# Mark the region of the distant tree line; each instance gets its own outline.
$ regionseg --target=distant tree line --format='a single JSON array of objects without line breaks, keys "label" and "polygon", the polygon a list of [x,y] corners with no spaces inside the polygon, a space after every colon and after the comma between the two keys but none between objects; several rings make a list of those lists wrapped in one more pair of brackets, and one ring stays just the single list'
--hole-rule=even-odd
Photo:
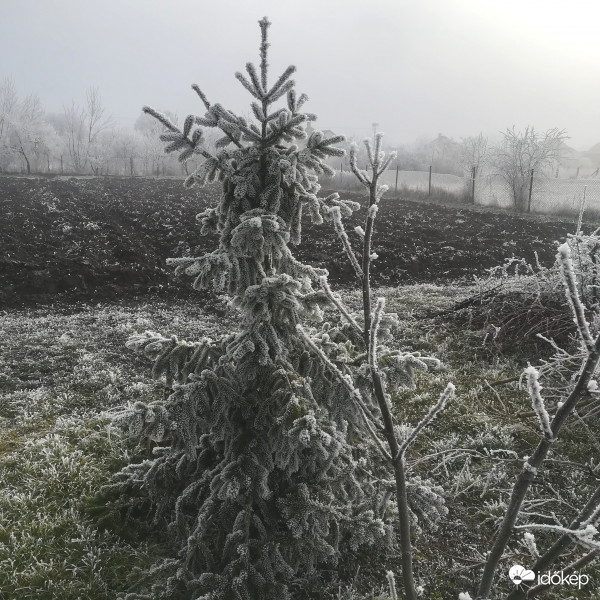
[{"label": "distant tree line", "polygon": [[[107,114],[98,89],[91,86],[86,92],[85,103],[81,105],[73,101],[58,113],[46,112],[37,94],[33,93],[21,98],[17,92],[13,78],[0,79],[0,173],[28,173],[111,175],[186,175],[190,165],[181,164],[174,156],[166,155],[158,138],[164,127],[142,112],[131,129],[115,127],[111,116]],[[164,111],[174,123],[178,122],[177,116],[168,111]]]},{"label": "distant tree line", "polygon": [[[6,77],[0,81],[0,173],[33,173],[138,176],[187,176],[197,165],[179,161],[174,154],[165,154],[159,138],[166,131],[164,125],[142,112],[131,128],[116,127],[103,104],[99,90],[93,86],[87,89],[84,105],[72,101],[59,113],[46,113],[37,94],[32,93],[20,99],[13,78]],[[410,144],[388,146],[383,150],[396,152],[396,158],[388,168],[412,171],[427,171],[431,167],[433,172],[459,175],[467,177],[480,176],[483,172],[501,175],[510,187],[516,210],[525,210],[528,182],[532,169],[539,174],[552,169],[559,164],[566,134],[563,130],[553,129],[539,134],[532,126],[518,132],[514,127],[503,132],[500,141],[493,145],[481,134],[456,141],[440,133],[434,140],[422,138]],[[350,139],[339,145],[347,152],[344,158],[330,157],[325,162],[335,170],[350,171],[349,158],[351,145],[357,140]],[[363,149],[357,153],[357,165],[368,170],[368,157]],[[177,116],[167,110],[163,112],[173,124],[179,125]]]}]

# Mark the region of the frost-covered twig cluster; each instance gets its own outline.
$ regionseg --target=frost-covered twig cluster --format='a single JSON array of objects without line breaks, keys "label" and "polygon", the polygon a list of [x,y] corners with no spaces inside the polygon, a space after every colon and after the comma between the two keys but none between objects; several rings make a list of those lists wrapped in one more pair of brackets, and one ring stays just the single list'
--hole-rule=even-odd
[{"label": "frost-covered twig cluster", "polygon": [[[536,337],[545,337],[566,347],[577,334],[573,321],[573,314],[564,288],[565,284],[561,262],[557,259],[553,266],[541,266],[536,254],[532,265],[523,258],[507,258],[504,264],[490,269],[486,278],[476,278],[477,292],[469,298],[457,304],[453,310],[462,320],[467,320],[472,326],[485,328],[487,332],[486,342],[492,342],[502,349],[511,347],[516,341],[536,343]],[[600,238],[598,229],[586,235],[579,229],[575,234],[569,234],[563,247],[568,246],[574,271],[574,279],[567,282],[571,289],[576,291],[582,302],[586,306],[592,332],[597,329],[600,311]]]},{"label": "frost-covered twig cluster", "polygon": [[[562,244],[557,254],[557,260],[562,272],[567,298],[572,310],[579,337],[586,351],[576,378],[566,398],[559,402],[557,410],[551,420],[546,408],[538,381],[538,372],[532,367],[527,368],[528,388],[534,411],[538,418],[542,432],[542,436],[533,454],[524,461],[523,467],[514,484],[510,500],[485,566],[478,590],[477,598],[488,598],[491,592],[495,573],[500,559],[504,552],[514,530],[519,528],[517,522],[523,503],[537,473],[542,466],[565,423],[587,392],[600,360],[600,333],[593,339],[590,332],[590,327],[575,283],[575,273],[571,257],[571,250],[568,244]],[[573,538],[592,547],[592,539],[596,531],[591,522],[587,521],[578,528],[564,528],[542,524],[530,524],[522,527],[526,529],[554,531]],[[596,498],[584,513],[587,519],[597,519],[597,510],[600,505],[600,499]],[[547,562],[551,565],[558,556],[553,554]],[[513,592],[512,597],[518,597],[519,590]]]}]

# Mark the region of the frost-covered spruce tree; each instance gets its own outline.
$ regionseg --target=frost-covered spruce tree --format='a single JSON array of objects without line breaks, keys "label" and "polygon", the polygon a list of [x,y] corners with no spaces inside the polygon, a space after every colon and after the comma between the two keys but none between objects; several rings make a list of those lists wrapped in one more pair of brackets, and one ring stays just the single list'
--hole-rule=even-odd
[{"label": "frost-covered spruce tree", "polygon": [[[332,172],[323,159],[344,153],[332,145],[344,138],[326,138],[316,130],[301,148],[293,142],[306,137],[303,124],[316,118],[301,110],[308,97],[295,95],[291,66],[270,86],[268,82],[267,33],[270,22],[261,19],[260,67],[247,63],[247,75],[235,74],[252,97],[253,121],[239,117],[218,104],[210,104],[200,88],[193,86],[207,110],[203,117],[188,116],[181,131],[155,110],[144,108],[165,126],[166,152],[178,152],[182,161],[199,154],[205,160],[185,182],[189,186],[217,180],[223,183],[219,204],[198,216],[203,232],[219,232],[219,248],[203,257],[171,259],[177,269],[195,277],[194,287],[227,291],[239,313],[240,331],[222,338],[186,342],[149,332],[132,338],[127,345],[155,360],[153,374],[164,377],[172,392],[164,402],[139,403],[124,412],[132,433],[162,443],[147,460],[124,467],[107,491],[116,497],[112,504],[166,526],[177,555],[155,566],[154,574],[164,571],[164,585],[155,585],[149,596],[170,598],[253,599],[318,598],[329,583],[355,575],[358,567],[383,566],[383,557],[393,552],[389,470],[381,456],[377,432],[365,425],[378,407],[356,388],[348,364],[365,340],[350,323],[342,325],[319,324],[324,308],[336,304],[323,271],[298,262],[289,247],[299,243],[303,210],[317,223],[349,214],[359,206],[333,195],[319,199],[318,175]],[[223,134],[213,155],[203,146],[203,127],[219,128]],[[275,109],[274,103],[285,96],[287,105]],[[386,319],[377,324],[385,337]],[[136,591],[126,598],[148,597]]]}]

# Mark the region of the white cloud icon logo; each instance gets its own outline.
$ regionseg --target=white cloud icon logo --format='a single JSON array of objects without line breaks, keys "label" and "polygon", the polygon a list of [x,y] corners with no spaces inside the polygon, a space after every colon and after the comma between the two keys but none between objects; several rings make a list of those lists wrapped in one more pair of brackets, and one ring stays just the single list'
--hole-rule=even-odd
[{"label": "white cloud icon logo", "polygon": [[532,571],[527,569],[520,565],[515,565],[510,568],[509,573],[509,577],[515,585],[519,585],[525,581],[533,581],[535,578],[535,573]]}]

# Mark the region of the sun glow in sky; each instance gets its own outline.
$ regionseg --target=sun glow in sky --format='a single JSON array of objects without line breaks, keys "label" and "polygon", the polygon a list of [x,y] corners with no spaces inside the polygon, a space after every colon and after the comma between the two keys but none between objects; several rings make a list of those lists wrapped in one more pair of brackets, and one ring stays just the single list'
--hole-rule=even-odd
[{"label": "sun glow in sky", "polygon": [[222,0],[211,2],[196,0],[56,0],[50,3],[40,0],[0,1],[0,77],[12,76],[21,95],[37,91],[48,111],[58,112],[73,100],[82,103],[88,86],[98,86],[106,107],[120,126],[131,127],[144,103],[182,115],[203,111],[189,85],[197,82],[211,99],[245,115],[249,99],[233,75],[249,61],[258,62],[258,19],[267,14],[270,20],[272,78],[290,63],[297,65],[297,88],[311,96],[308,108],[319,116],[318,126],[360,138],[372,132],[372,123],[377,122],[389,141],[408,142],[418,137],[434,138],[439,132],[457,139],[482,132],[493,135],[507,127],[565,128],[571,137],[570,145],[583,150],[600,141],[600,5],[597,1],[501,0],[375,0],[369,4],[358,0],[305,0],[296,3],[273,0]]}]

